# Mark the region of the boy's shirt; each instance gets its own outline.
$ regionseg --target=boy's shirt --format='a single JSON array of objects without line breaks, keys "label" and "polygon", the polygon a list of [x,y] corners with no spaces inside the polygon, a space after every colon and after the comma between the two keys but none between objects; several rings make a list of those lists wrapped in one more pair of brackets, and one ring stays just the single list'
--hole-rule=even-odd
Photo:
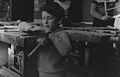
[{"label": "boy's shirt", "polygon": [[50,43],[43,48],[41,49],[39,49],[39,54],[38,61],[39,59],[38,63],[39,65],[38,70],[42,72],[56,72],[61,71],[65,69],[66,60],[65,56],[67,55],[71,48],[71,46],[69,38],[67,34],[65,33],[67,32],[61,31],[57,32],[56,32],[49,34],[49,38],[52,43],[50,45]]}]

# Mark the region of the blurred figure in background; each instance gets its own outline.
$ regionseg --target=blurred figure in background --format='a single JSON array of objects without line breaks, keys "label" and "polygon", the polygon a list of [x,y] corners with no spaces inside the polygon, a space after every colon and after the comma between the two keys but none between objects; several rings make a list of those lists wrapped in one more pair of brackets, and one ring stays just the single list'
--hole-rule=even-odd
[{"label": "blurred figure in background", "polygon": [[92,2],[90,10],[91,15],[94,17],[93,20],[93,26],[97,27],[101,27],[112,26],[114,25],[114,19],[110,18],[111,17],[114,15],[114,9],[112,10],[107,11],[107,9],[115,7],[115,4],[119,1],[117,0],[92,0]]},{"label": "blurred figure in background", "polygon": [[54,0],[55,3],[57,3],[63,8],[65,16],[63,21],[63,25],[66,26],[70,26],[71,24],[69,23],[71,23],[68,18],[69,18],[68,15],[68,9],[70,8],[71,2],[70,0]]},{"label": "blurred figure in background", "polygon": [[82,6],[83,1],[81,0],[54,0],[54,2],[58,3],[64,10],[65,16],[63,21],[64,27],[70,27],[81,26],[80,23],[82,20],[82,16],[83,18],[82,14],[82,10],[83,4]]},{"label": "blurred figure in background", "polygon": [[[110,77],[110,72],[108,71],[110,71],[109,67],[111,59],[112,56],[111,56],[113,52],[115,52],[113,47],[113,43],[105,43],[98,45],[96,45],[89,43],[90,53],[90,59],[91,57],[90,61],[91,60],[90,62],[92,62],[91,65],[92,67],[94,61],[95,63],[94,62],[95,73],[95,77]],[[111,9],[111,8],[115,8],[116,4],[119,1],[117,0],[92,0],[92,3],[90,8],[90,12],[93,17],[93,27],[103,27],[114,26],[114,19],[112,18],[114,15],[114,13],[115,9]],[[93,52],[94,50],[95,47],[97,52]],[[112,10],[107,10],[110,9]],[[95,53],[95,57],[94,55]]]}]

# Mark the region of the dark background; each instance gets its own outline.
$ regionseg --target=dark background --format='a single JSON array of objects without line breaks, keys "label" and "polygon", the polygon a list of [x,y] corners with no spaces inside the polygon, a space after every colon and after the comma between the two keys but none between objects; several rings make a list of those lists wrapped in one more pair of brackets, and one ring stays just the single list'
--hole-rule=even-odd
[{"label": "dark background", "polygon": [[33,21],[34,17],[34,0],[12,0],[11,2],[12,6],[11,4],[12,8],[12,11],[11,18],[13,21],[16,20],[29,21]]}]

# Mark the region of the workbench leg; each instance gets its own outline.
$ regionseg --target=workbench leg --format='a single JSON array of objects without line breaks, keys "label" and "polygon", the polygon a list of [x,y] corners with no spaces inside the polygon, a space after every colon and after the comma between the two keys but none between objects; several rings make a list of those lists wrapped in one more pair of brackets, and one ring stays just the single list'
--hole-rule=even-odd
[{"label": "workbench leg", "polygon": [[89,43],[85,42],[86,47],[85,50],[85,67],[88,67],[89,65],[89,51],[88,44]]},{"label": "workbench leg", "polygon": [[112,54],[110,62],[109,71],[109,77],[120,77],[120,43],[114,43],[114,45],[113,45],[115,49],[115,50]]},{"label": "workbench leg", "polygon": [[0,42],[0,66],[5,65],[8,61],[8,44],[3,42]]}]

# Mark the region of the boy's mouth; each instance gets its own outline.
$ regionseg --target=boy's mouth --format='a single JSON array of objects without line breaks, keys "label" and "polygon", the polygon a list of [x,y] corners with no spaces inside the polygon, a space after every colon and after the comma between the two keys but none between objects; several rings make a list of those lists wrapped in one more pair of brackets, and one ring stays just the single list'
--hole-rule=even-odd
[{"label": "boy's mouth", "polygon": [[45,25],[46,29],[47,28],[51,27],[49,25]]}]

